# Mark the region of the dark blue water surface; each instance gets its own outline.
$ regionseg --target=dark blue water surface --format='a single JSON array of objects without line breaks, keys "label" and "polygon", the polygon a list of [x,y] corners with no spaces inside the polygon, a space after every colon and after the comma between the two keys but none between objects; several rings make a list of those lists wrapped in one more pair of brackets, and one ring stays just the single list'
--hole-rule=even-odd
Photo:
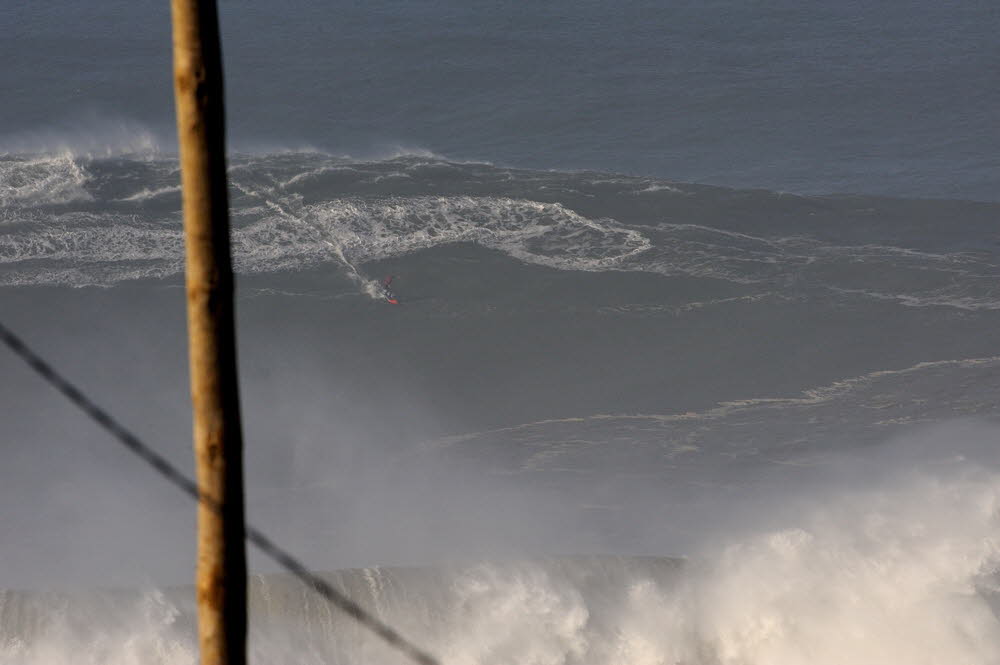
[{"label": "dark blue water surface", "polygon": [[[1000,15],[994,3],[975,0],[941,3],[927,0],[734,2],[471,2],[456,0],[417,2],[222,2],[220,7],[228,81],[229,121],[233,146],[250,152],[306,146],[371,158],[419,148],[452,157],[534,168],[591,169],[667,177],[676,180],[807,193],[842,192],[996,200],[1000,186],[1000,134],[993,113],[999,107]],[[0,110],[0,147],[8,151],[47,151],[67,145],[93,151],[133,144],[140,135],[166,151],[173,149],[168,2],[7,3],[0,13],[7,37],[0,44],[0,86],[6,99]]]}]

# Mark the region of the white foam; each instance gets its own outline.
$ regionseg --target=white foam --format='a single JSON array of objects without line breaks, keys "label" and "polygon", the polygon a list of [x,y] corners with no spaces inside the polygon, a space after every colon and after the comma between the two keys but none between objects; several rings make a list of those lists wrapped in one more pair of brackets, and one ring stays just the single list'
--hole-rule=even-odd
[{"label": "white foam", "polygon": [[685,194],[687,193],[675,186],[662,183],[652,183],[645,187],[634,192],[635,195],[654,193],[664,191],[679,194]]},{"label": "white foam", "polygon": [[741,303],[754,303],[766,301],[781,302],[790,301],[790,297],[771,291],[766,291],[739,296],[687,302],[679,305],[674,305],[654,303],[630,303],[598,307],[595,311],[602,314],[644,316],[658,316],[663,314],[678,315],[688,312]]},{"label": "white foam", "polygon": [[[609,218],[592,219],[562,204],[498,196],[353,197],[315,202],[292,190],[299,184],[338,171],[358,172],[363,166],[334,162],[321,155],[304,169],[300,163],[288,175],[258,159],[235,160],[230,169],[231,184],[244,194],[233,207],[235,264],[240,271],[260,272],[306,268],[324,263],[341,264],[363,293],[376,294],[376,284],[361,275],[364,262],[390,258],[449,243],[470,242],[503,252],[522,261],[561,270],[647,272],[670,276],[686,276],[765,286],[769,292],[794,287],[798,295],[829,297],[830,293],[884,300],[915,307],[946,306],[972,310],[1000,308],[1000,300],[994,284],[1000,270],[986,255],[959,252],[937,253],[883,245],[838,245],[805,236],[765,237],[701,225],[671,222],[650,226],[628,225]],[[1,255],[9,262],[33,259],[92,262],[110,238],[121,252],[118,268],[107,264],[94,284],[164,274],[163,265],[151,270],[121,264],[122,258],[145,258],[157,232],[156,224],[106,217],[118,230],[77,230],[64,242],[53,237],[63,220],[55,217],[50,223],[22,225],[7,241]],[[0,224],[31,219],[22,213],[40,204],[88,200],[86,168],[69,153],[54,157],[0,161]],[[90,270],[77,265],[21,267],[16,278],[0,275],[0,283],[32,283],[32,269],[40,280],[71,279],[70,269]],[[131,193],[119,201],[139,204],[177,194],[178,186],[167,180]],[[407,161],[405,168],[359,173],[371,183],[383,178],[407,178],[415,164]],[[129,236],[137,245],[128,247]]]},{"label": "white foam", "polygon": [[[790,285],[895,302],[912,307],[947,306],[971,310],[1000,308],[1000,297],[996,285],[1000,270],[987,256],[969,252],[936,253],[901,247],[874,244],[858,245],[836,245],[805,236],[763,237],[700,225],[663,223],[651,235],[653,247],[636,262],[626,265],[625,269],[716,279],[744,284]],[[889,291],[888,284],[897,287]]]},{"label": "white foam", "polygon": [[89,177],[86,171],[68,152],[53,156],[30,158],[14,158],[0,159],[0,207],[49,205],[92,200],[91,195],[83,188]]},{"label": "white foam", "polygon": [[10,234],[0,237],[0,263],[13,263],[43,260],[55,261],[64,260],[82,264],[115,261],[121,262],[171,259],[181,255],[183,247],[182,231],[178,228],[167,228],[138,221],[136,217],[109,214],[70,213],[55,217],[52,222],[37,225],[30,233]]},{"label": "white foam", "polygon": [[851,289],[830,287],[831,290],[840,293],[858,295],[875,300],[889,301],[908,307],[947,307],[969,311],[990,310],[1000,310],[1000,295],[992,278],[984,285],[983,294],[968,294],[969,284],[958,284],[924,293],[890,293],[869,289]]},{"label": "white foam", "polygon": [[108,614],[96,613],[81,616],[68,610],[69,602],[64,600],[62,607],[54,607],[43,623],[44,632],[30,640],[10,640],[0,644],[0,660],[11,665],[66,665],[82,663],[89,665],[194,665],[197,661],[197,644],[182,630],[178,630],[179,609],[163,596],[163,592],[152,590],[144,594],[124,617],[120,611]]},{"label": "white foam", "polygon": [[[988,600],[997,593],[997,571],[1000,566],[1000,473],[949,452],[953,436],[968,437],[968,432],[944,429],[923,434],[936,446],[934,456],[919,463],[868,475],[865,482],[839,483],[801,495],[786,494],[779,525],[746,524],[741,532],[723,531],[679,566],[619,566],[609,570],[587,557],[550,565],[533,562],[484,563],[450,567],[440,581],[411,588],[399,579],[393,584],[376,567],[360,572],[362,584],[350,586],[357,600],[446,665],[501,665],[508,662],[542,665],[802,665],[884,665],[888,663],[990,665],[1000,662],[1000,623]],[[191,611],[154,590],[132,603],[122,601],[103,612],[85,614],[54,602],[29,637],[10,637],[0,645],[0,660],[17,665],[65,665],[83,663],[110,665],[192,665],[198,660]],[[407,659],[302,588],[272,599],[266,585],[260,585],[264,604],[252,606],[249,652],[255,665],[317,665],[330,662],[404,664]],[[995,431],[980,431],[974,445],[991,444]],[[848,475],[854,462],[846,461],[842,471]],[[899,441],[901,451],[912,442]]]},{"label": "white foam", "polygon": [[829,495],[825,506],[808,509],[786,529],[768,531],[724,546],[720,554],[707,556],[697,572],[677,589],[665,592],[652,581],[633,585],[615,648],[623,661],[634,663],[692,663],[858,665],[965,663],[986,664],[1000,661],[1000,625],[976,585],[1000,563],[998,516],[1000,475],[964,467],[945,477],[903,473],[884,487]]},{"label": "white foam", "polygon": [[564,269],[585,270],[611,269],[628,258],[649,248],[649,242],[640,232],[620,226],[609,220],[590,220],[556,203],[541,203],[520,198],[464,197],[436,197],[396,198],[377,201],[363,200],[344,200],[306,208],[307,218],[352,260],[364,262],[394,256],[448,243],[472,242],[503,251],[523,261]]},{"label": "white foam", "polygon": [[133,194],[121,199],[121,201],[142,202],[157,198],[166,195],[177,193],[181,191],[180,185],[169,186],[153,189],[145,188]]},{"label": "white foam", "polygon": [[343,172],[355,172],[356,168],[346,165],[325,165],[317,168],[308,170],[291,177],[279,183],[279,187],[288,188],[319,177],[328,173]]},{"label": "white foam", "polygon": [[702,410],[668,413],[602,413],[538,421],[445,437],[424,444],[428,451],[458,446],[504,445],[508,465],[504,470],[513,474],[553,468],[551,458],[560,457],[560,470],[591,468],[595,451],[576,444],[583,438],[597,441],[599,446],[616,454],[603,458],[606,472],[614,465],[617,471],[633,474],[654,473],[672,465],[670,456],[700,450],[717,458],[755,457],[770,463],[801,463],[806,457],[817,454],[816,449],[800,450],[810,436],[820,441],[832,431],[842,433],[872,432],[872,428],[906,425],[960,417],[996,415],[996,391],[984,388],[977,402],[962,396],[953,400],[941,395],[941,386],[974,382],[987,385],[1000,365],[1000,356],[923,362],[908,367],[877,370],[812,388],[790,396],[760,396],[726,401]]}]

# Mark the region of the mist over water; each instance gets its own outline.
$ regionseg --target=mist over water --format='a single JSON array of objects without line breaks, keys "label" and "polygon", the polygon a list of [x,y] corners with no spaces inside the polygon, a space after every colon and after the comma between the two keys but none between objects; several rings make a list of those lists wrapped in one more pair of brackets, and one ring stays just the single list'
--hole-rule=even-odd
[{"label": "mist over water", "polygon": [[[998,405],[1000,401],[1000,302],[994,70],[997,13],[976,3],[786,4],[749,8],[730,3],[506,6],[435,3],[222,7],[231,147],[229,179],[246,449],[248,519],[361,604],[448,665],[1000,664]],[[0,110],[0,312],[3,322],[177,466],[191,474],[179,173],[174,147],[166,6],[113,2],[94,8],[14,6],[0,10],[13,32],[1,45],[0,87],[12,93]],[[194,511],[188,500],[125,453],[10,354],[0,354],[0,662],[17,665],[196,663],[193,591]],[[250,656],[256,664],[396,663],[402,658],[252,552]],[[377,285],[389,274],[401,305],[385,304]]]},{"label": "mist over water", "polygon": [[[364,162],[311,152],[232,156],[230,174],[246,427],[249,518],[320,570],[371,610],[449,662],[658,663],[941,662],[996,663],[997,642],[996,349],[996,204],[878,198],[788,196],[601,173],[542,172],[412,155]],[[193,512],[185,499],[119,451],[10,357],[5,362],[5,439],[10,456],[0,497],[9,507],[4,522],[19,536],[4,543],[3,655],[10,662],[191,663],[196,657],[190,578]],[[6,157],[0,280],[6,319],[179,466],[190,470],[181,276],[182,246],[176,160],[157,154],[98,157],[63,154]],[[254,569],[271,574],[254,582],[252,652],[256,663],[394,662],[398,657],[255,556]],[[372,285],[392,273],[403,305],[383,304]]]},{"label": "mist over water", "polygon": [[[765,527],[758,517],[686,559],[635,557],[570,557],[411,568],[365,568],[330,574],[328,579],[382,619],[420,640],[445,662],[634,663],[800,663],[808,658],[823,663],[882,663],[902,658],[911,663],[963,662],[992,663],[1000,656],[997,613],[997,474],[976,462],[977,456],[994,448],[996,428],[949,426],[895,442],[869,459],[845,459],[812,492],[784,492],[779,526]],[[55,593],[0,593],[5,660],[26,663],[74,662],[187,664],[197,662],[191,593],[189,589]],[[295,582],[278,575],[251,579],[251,653],[255,663],[404,662],[401,658]],[[941,441],[946,440],[964,455],[942,456]],[[744,496],[760,510],[769,507],[764,497]],[[777,501],[774,487],[762,491]]]}]

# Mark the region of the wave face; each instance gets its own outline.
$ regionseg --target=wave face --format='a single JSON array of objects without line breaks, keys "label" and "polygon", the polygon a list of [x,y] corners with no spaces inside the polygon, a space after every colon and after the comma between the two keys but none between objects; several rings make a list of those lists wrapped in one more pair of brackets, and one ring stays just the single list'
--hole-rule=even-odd
[{"label": "wave face", "polygon": [[[646,665],[663,663],[796,665],[807,660],[825,665],[848,662],[867,665],[901,662],[930,665],[942,662],[995,663],[1000,657],[1000,590],[997,510],[1000,505],[1000,476],[964,463],[953,463],[932,472],[891,474],[881,486],[825,496],[798,516],[800,525],[721,543],[714,552],[689,560],[643,557],[577,557],[422,568],[369,568],[331,573],[323,577],[369,611],[428,648],[444,665],[518,663],[601,665],[624,662]],[[156,591],[95,591],[75,593],[0,592],[0,654],[6,662],[28,665],[77,662],[108,664],[190,665],[197,662],[192,589],[178,588]],[[401,663],[408,662],[300,584],[281,576],[256,576],[250,579],[250,654],[255,664]]]},{"label": "wave face", "polygon": [[[229,168],[251,521],[310,563],[360,603],[450,664],[603,665],[608,664],[763,665],[999,662],[996,422],[1000,414],[998,204],[736,190],[618,174],[525,170],[417,154],[363,161],[314,152],[235,155]],[[100,156],[64,152],[0,157],[0,308],[9,324],[182,468],[189,462],[182,278],[183,244],[177,160],[148,149]],[[14,360],[5,358],[0,504],[12,507],[1,548],[0,588],[29,590],[0,592],[0,661],[24,665],[73,663],[185,665],[197,661],[190,591],[167,583],[190,578],[191,507],[85,426]],[[269,575],[252,580],[254,663],[397,663],[399,657],[288,579]],[[379,298],[378,280],[391,273],[400,307]],[[83,587],[119,591],[42,591]]]},{"label": "wave face", "polygon": [[[270,273],[330,265],[355,273],[357,265],[458,243],[473,243],[528,263],[568,271],[623,271],[710,279],[754,288],[758,297],[779,289],[787,297],[858,298],[916,306],[945,306],[970,310],[1000,308],[995,292],[997,254],[988,229],[998,210],[997,205],[849,197],[804,197],[669,183],[652,179],[598,174],[522,171],[421,156],[360,163],[315,153],[234,157],[231,167],[234,260],[240,273]],[[78,158],[66,153],[56,157],[0,158],[0,201],[4,230],[0,254],[0,284],[109,285],[128,280],[177,276],[183,264],[177,163],[169,158]]]}]

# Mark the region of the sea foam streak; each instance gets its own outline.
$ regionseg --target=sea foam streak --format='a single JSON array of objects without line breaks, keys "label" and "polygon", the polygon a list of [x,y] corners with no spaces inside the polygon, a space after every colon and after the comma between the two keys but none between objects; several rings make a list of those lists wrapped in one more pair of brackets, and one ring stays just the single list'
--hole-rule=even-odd
[{"label": "sea foam streak", "polygon": [[[565,271],[623,271],[718,281],[801,299],[880,301],[910,307],[947,307],[969,311],[1000,309],[995,283],[1000,275],[1000,258],[990,249],[992,206],[942,201],[914,208],[909,202],[784,196],[690,185],[684,186],[625,176],[525,171],[411,155],[378,162],[359,162],[315,152],[233,156],[229,170],[236,270],[258,274],[331,266],[356,283],[358,291],[374,293],[374,282],[364,275],[364,262],[390,260],[433,247],[470,241],[525,262]],[[144,157],[80,158],[68,153],[53,156],[7,157],[0,160],[0,223],[5,226],[0,284],[110,285],[125,280],[179,275],[180,255],[173,250],[180,227],[177,161],[150,153]],[[945,249],[927,249],[926,228],[945,228],[934,219],[908,219],[915,214],[958,215],[942,239]],[[751,225],[730,223],[737,205],[740,216],[756,220]],[[74,220],[86,215],[105,224],[77,225]],[[62,232],[72,235],[72,246],[53,237]]]},{"label": "sea foam streak", "polygon": [[[855,442],[876,441],[916,426],[962,416],[996,417],[1000,393],[994,377],[1000,363],[1000,356],[919,363],[910,367],[878,370],[812,388],[791,396],[759,396],[725,402],[704,410],[672,413],[606,413],[543,420],[484,431],[459,434],[427,442],[424,447],[429,455],[441,454],[443,459],[463,454],[464,448],[482,454],[483,449],[503,450],[502,463],[492,471],[512,475],[551,472],[585,473],[598,467],[604,472],[665,478],[677,486],[694,482],[707,487],[715,482],[709,477],[694,478],[690,469],[723,468],[738,461],[746,465],[742,471],[749,476],[751,464],[817,465],[836,457],[846,438]],[[963,385],[977,385],[975,395],[965,395]]]},{"label": "sea foam streak", "polygon": [[[233,251],[235,268],[247,272],[269,272],[307,267],[337,261],[359,276],[356,265],[453,242],[475,242],[529,262],[566,269],[595,270],[611,268],[649,246],[642,234],[610,223],[590,220],[556,204],[488,197],[423,197],[406,199],[368,200],[341,200],[289,210],[287,203],[234,209]],[[0,241],[0,258],[11,266],[4,276],[3,284],[68,283],[75,285],[100,285],[140,277],[160,277],[181,272],[182,244],[179,218],[149,224],[135,215],[66,213],[40,223],[26,224]],[[123,260],[150,262],[146,267],[117,263]],[[28,262],[37,262],[27,270],[20,267]]]}]

